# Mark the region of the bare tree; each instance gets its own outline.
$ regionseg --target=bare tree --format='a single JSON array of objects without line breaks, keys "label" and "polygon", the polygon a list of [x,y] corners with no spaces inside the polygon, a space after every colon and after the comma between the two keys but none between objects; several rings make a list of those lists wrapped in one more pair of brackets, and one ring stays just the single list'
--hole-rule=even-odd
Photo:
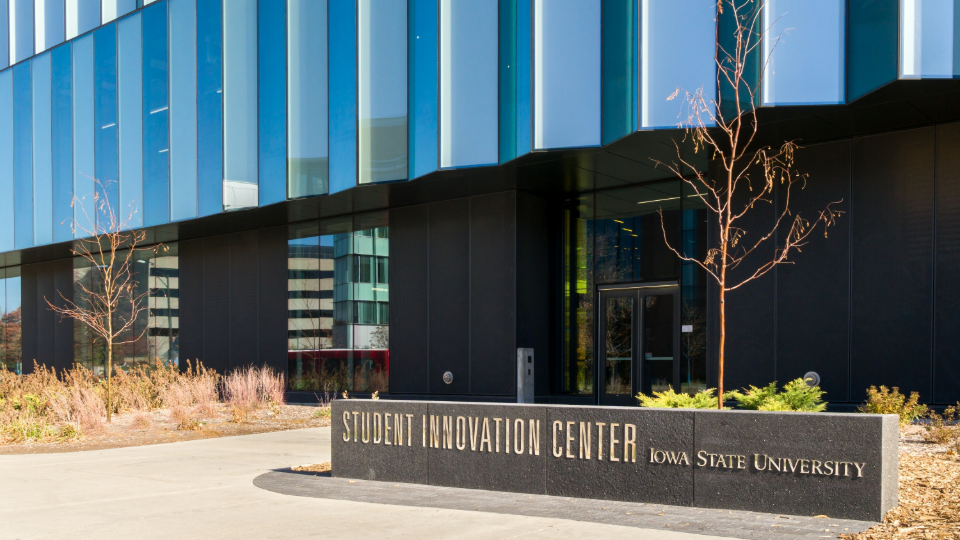
[{"label": "bare tree", "polygon": [[63,303],[61,307],[44,298],[50,309],[64,318],[74,319],[86,326],[97,336],[103,339],[106,347],[106,398],[107,422],[111,421],[112,409],[111,382],[114,347],[139,341],[146,331],[146,326],[137,334],[134,330],[138,315],[147,309],[147,292],[137,294],[137,283],[134,265],[136,251],[151,251],[155,253],[168,249],[161,244],[148,248],[137,247],[146,237],[144,230],[130,230],[129,225],[136,209],[132,207],[126,217],[120,220],[111,205],[103,184],[94,178],[96,188],[93,197],[93,216],[88,213],[81,198],[73,197],[72,206],[81,213],[86,224],[75,218],[70,223],[75,236],[78,230],[84,237],[75,242],[71,252],[74,256],[83,258],[90,266],[91,279],[86,282],[78,280],[73,300],[58,291]]},{"label": "bare tree", "polygon": [[[719,42],[716,57],[717,79],[717,98],[706,96],[702,87],[692,93],[679,88],[667,99],[672,100],[683,94],[680,127],[685,129],[685,139],[692,143],[694,155],[704,151],[716,166],[713,170],[703,171],[681,152],[680,144],[674,141],[678,160],[668,164],[657,160],[695,190],[695,195],[713,216],[711,227],[717,232],[717,240],[702,259],[679,251],[669,240],[661,211],[661,222],[665,243],[681,260],[696,264],[719,285],[719,361],[718,406],[723,407],[726,332],[726,295],[769,272],[779,264],[793,264],[788,257],[802,248],[821,223],[825,234],[841,213],[832,207],[843,201],[831,202],[811,221],[791,211],[791,189],[795,186],[804,187],[808,176],[794,169],[794,158],[798,145],[793,141],[786,141],[778,148],[754,144],[758,130],[756,101],[770,57],[760,59],[757,80],[750,80],[751,63],[756,62],[764,39],[773,39],[771,54],[781,37],[759,26],[761,13],[766,6],[764,0],[718,0],[718,29],[722,11],[728,10],[727,16],[735,23],[730,49]],[[747,238],[747,231],[740,226],[742,220],[752,209],[768,204],[776,209],[773,225],[761,234]],[[771,255],[736,279],[729,275],[752,254],[766,251]],[[780,207],[773,203],[778,196]]]}]

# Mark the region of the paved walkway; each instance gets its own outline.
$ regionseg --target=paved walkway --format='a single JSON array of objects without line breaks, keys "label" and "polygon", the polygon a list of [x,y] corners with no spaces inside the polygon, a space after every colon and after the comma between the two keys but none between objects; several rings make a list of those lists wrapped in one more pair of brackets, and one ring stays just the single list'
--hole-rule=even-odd
[{"label": "paved walkway", "polygon": [[553,518],[536,517],[284,495],[256,487],[252,481],[262,473],[295,465],[329,461],[329,427],[303,430],[87,452],[10,456],[0,456],[0,540],[79,539],[230,539],[313,538],[336,539],[354,538],[481,539],[573,538],[703,540],[702,536]]}]

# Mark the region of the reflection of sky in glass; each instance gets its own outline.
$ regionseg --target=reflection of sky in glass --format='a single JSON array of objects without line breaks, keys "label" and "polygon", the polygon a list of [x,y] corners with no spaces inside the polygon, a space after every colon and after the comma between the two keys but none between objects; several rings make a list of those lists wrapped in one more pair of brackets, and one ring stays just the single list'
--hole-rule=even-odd
[{"label": "reflection of sky in glass", "polygon": [[64,17],[64,5],[63,0],[35,0],[35,49],[37,53],[44,51],[64,41],[65,22]]},{"label": "reflection of sky in glass", "polygon": [[901,31],[900,54],[900,78],[949,78],[953,76],[954,22],[954,0],[902,0],[900,17]]},{"label": "reflection of sky in glass", "polygon": [[138,14],[118,22],[118,56],[120,147],[120,207],[118,211],[126,218],[131,210],[135,208],[135,212],[130,218],[130,227],[138,227],[143,225],[143,207],[142,98],[141,16]]},{"label": "reflection of sky in glass", "polygon": [[[712,0],[642,0],[641,23],[641,89],[640,94],[641,128],[676,128],[681,121],[685,122],[687,108],[682,98],[684,91],[693,94],[702,87],[707,104],[715,99],[716,75],[715,55],[716,51],[716,2]],[[677,98],[667,102],[667,98],[678,88],[682,89]],[[710,124],[709,118],[701,118],[705,124]]]},{"label": "reflection of sky in glass", "polygon": [[440,82],[441,118],[440,127],[441,167],[478,165],[496,163],[498,158],[498,123],[498,6],[494,0],[475,0],[468,2],[458,2],[454,0],[440,0]]},{"label": "reflection of sky in glass", "polygon": [[[72,43],[73,65],[72,79],[73,97],[73,183],[76,196],[86,208],[92,211],[94,164],[93,160],[94,154],[93,141],[94,129],[93,106],[93,36],[87,36]],[[74,217],[78,223],[78,228],[74,231],[77,238],[85,235],[79,228],[90,226],[80,209],[74,208]]]},{"label": "reflection of sky in glass", "polygon": [[[846,2],[842,0],[770,0],[764,12],[763,26],[769,29],[764,44],[764,57],[769,59],[763,82],[762,103],[766,105],[819,104],[834,104],[843,103],[845,99],[845,20]],[[777,36],[781,36],[779,43],[775,42]]]},{"label": "reflection of sky in glass", "polygon": [[13,76],[13,99],[14,153],[13,158],[15,187],[14,191],[16,223],[14,229],[17,248],[31,247],[33,243],[32,135],[31,123],[31,70],[30,63],[23,63],[12,68]]},{"label": "reflection of sky in glass", "polygon": [[52,243],[53,229],[52,201],[53,197],[52,160],[51,89],[52,80],[51,59],[50,53],[34,58],[31,62],[33,70],[33,121],[34,151],[33,155],[34,165],[34,201],[35,215],[34,242],[36,246]]},{"label": "reflection of sky in glass", "polygon": [[13,118],[12,71],[0,72],[0,251],[9,251],[14,249],[14,204],[13,159]]},{"label": "reflection of sky in glass", "polygon": [[289,0],[287,8],[288,41],[287,45],[288,77],[287,93],[288,97],[288,196],[292,198],[326,193],[328,142],[327,115],[328,106],[327,93],[327,2],[323,0]]},{"label": "reflection of sky in glass", "polygon": [[92,29],[100,24],[100,0],[66,0],[65,6],[66,18],[66,39],[71,39]]},{"label": "reflection of sky in glass", "polygon": [[339,1],[328,4],[329,86],[329,194],[355,187],[357,162],[356,145],[357,110],[356,105],[356,75],[357,71],[356,52],[356,10],[354,1]]},{"label": "reflection of sky in glass", "polygon": [[258,184],[257,94],[257,0],[230,0],[230,9],[224,10],[223,34],[223,69],[224,181]]},{"label": "reflection of sky in glass", "polygon": [[170,215],[172,221],[197,217],[197,53],[196,49],[197,37],[196,0],[169,0],[169,46],[170,64],[169,68],[170,100]]},{"label": "reflection of sky in glass", "polygon": [[71,221],[74,212],[71,206],[73,193],[73,167],[71,105],[72,94],[71,87],[71,45],[63,45],[51,51],[52,75],[51,116],[52,134],[53,213],[53,242],[72,240]]},{"label": "reflection of sky in glass", "polygon": [[34,0],[9,0],[9,25],[10,65],[34,55]]},{"label": "reflection of sky in glass", "polygon": [[102,0],[101,20],[101,24],[105,24],[119,17],[136,9],[137,5],[136,0]]},{"label": "reflection of sky in glass", "polygon": [[542,149],[600,145],[601,114],[600,93],[601,77],[601,1],[565,0],[535,0],[534,25],[534,96],[535,148]]}]

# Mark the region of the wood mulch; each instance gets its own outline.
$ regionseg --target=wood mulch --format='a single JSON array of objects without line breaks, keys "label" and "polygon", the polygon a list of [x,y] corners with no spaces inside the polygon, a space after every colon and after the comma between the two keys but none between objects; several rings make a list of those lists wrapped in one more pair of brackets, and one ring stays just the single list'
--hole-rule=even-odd
[{"label": "wood mulch", "polygon": [[841,535],[841,538],[852,540],[915,539],[960,540],[960,457],[953,447],[923,442],[921,435],[923,428],[912,426],[901,432],[899,472],[899,506],[889,512],[883,522],[859,534]]},{"label": "wood mulch", "polygon": [[0,444],[0,455],[73,452],[146,445],[297,429],[330,425],[329,409],[323,414],[319,407],[304,405],[283,405],[273,411],[263,408],[250,413],[239,423],[235,421],[232,409],[220,403],[211,412],[191,414],[188,421],[178,420],[170,410],[157,410],[149,412],[128,412],[114,416],[111,423],[98,432],[86,432],[78,439],[62,441],[28,442]]}]

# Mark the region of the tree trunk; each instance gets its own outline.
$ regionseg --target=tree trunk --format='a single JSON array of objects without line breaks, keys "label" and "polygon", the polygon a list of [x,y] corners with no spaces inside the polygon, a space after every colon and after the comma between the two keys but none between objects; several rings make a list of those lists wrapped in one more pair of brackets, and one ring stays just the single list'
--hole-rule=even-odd
[{"label": "tree trunk", "polygon": [[725,284],[721,284],[719,296],[720,308],[720,316],[719,321],[720,329],[719,352],[719,367],[718,390],[718,409],[723,409],[724,379],[725,343]]},{"label": "tree trunk", "polygon": [[[107,396],[107,423],[111,423],[112,413],[112,394],[111,390],[112,360],[113,344],[112,337],[107,340],[108,353],[107,360],[107,372],[106,376],[107,386],[106,392]],[[111,336],[113,334],[112,325],[112,312],[108,325]]]}]

